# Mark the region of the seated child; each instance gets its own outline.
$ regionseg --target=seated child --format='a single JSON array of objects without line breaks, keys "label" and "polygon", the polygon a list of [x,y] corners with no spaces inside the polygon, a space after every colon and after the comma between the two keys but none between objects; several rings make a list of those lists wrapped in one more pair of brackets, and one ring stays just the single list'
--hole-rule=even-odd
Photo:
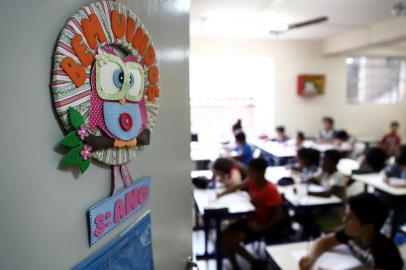
[{"label": "seated child", "polygon": [[310,269],[317,259],[325,252],[341,244],[347,245],[353,255],[357,258],[369,269],[380,269],[401,270],[403,265],[403,261],[397,248],[393,242],[379,232],[386,219],[389,211],[387,207],[379,198],[372,194],[368,193],[362,193],[353,197],[349,198],[344,217],[345,228],[339,231],[321,237],[314,242],[309,254],[301,259],[299,263],[300,269],[305,270]]},{"label": "seated child", "polygon": [[229,259],[234,270],[240,269],[236,259],[237,253],[247,260],[252,265],[253,269],[263,269],[264,263],[256,258],[245,249],[241,243],[248,243],[258,239],[262,236],[271,235],[279,236],[282,222],[284,218],[282,203],[282,198],[274,184],[265,179],[265,171],[268,165],[265,159],[258,158],[250,161],[248,167],[248,179],[234,189],[246,189],[250,195],[252,203],[255,207],[255,213],[251,216],[239,220],[225,229],[222,235],[222,241],[221,246],[225,257]]},{"label": "seated child", "polygon": [[292,167],[291,166],[292,174],[295,176],[299,177],[301,180],[306,181],[311,178],[315,176],[320,174],[319,165],[320,157],[320,153],[318,150],[311,148],[302,148],[298,150],[297,155],[297,159],[298,163]]},{"label": "seated child", "polygon": [[298,131],[296,135],[295,144],[296,149],[298,149],[302,148],[305,140],[305,136],[303,132],[302,131]]},{"label": "seated child", "polygon": [[237,160],[247,165],[250,160],[252,159],[253,155],[253,153],[251,147],[246,141],[246,137],[244,132],[239,132],[239,133],[235,135],[236,145],[236,147],[232,150],[235,152],[232,156]]},{"label": "seated child", "polygon": [[337,147],[337,151],[338,149],[343,155],[343,157],[348,157],[352,154],[354,146],[348,133],[344,130],[341,130],[337,132],[335,136],[335,143]]},{"label": "seated child", "polygon": [[387,155],[383,149],[379,147],[372,147],[368,149],[367,149],[364,155],[361,156],[358,161],[360,166],[361,167],[357,170],[353,171],[354,174],[360,174],[377,172],[381,172],[385,167],[387,159]]},{"label": "seated child", "polygon": [[242,181],[246,175],[246,170],[244,165],[230,158],[219,158],[213,163],[212,167],[213,175],[214,179],[224,184],[225,190],[233,190],[236,186],[240,185]]},{"label": "seated child", "polygon": [[389,156],[393,155],[399,146],[401,142],[400,136],[398,134],[399,123],[395,121],[391,123],[390,128],[390,132],[386,134],[385,134],[380,143],[381,146],[386,152]]},{"label": "seated child", "polygon": [[322,167],[322,171],[321,175],[312,179],[314,181],[322,186],[326,188],[326,190],[322,192],[309,192],[310,195],[320,196],[324,196],[329,197],[332,193],[343,200],[347,199],[346,198],[346,189],[348,182],[348,177],[344,175],[337,170],[337,164],[341,158],[341,154],[336,150],[328,150],[324,152],[321,167]]},{"label": "seated child", "polygon": [[334,122],[333,118],[329,117],[323,117],[322,121],[323,123],[323,129],[320,130],[316,135],[316,140],[320,142],[328,143],[332,143],[335,137],[336,130],[335,132],[334,127]]},{"label": "seated child", "polygon": [[279,126],[275,128],[276,133],[276,137],[271,140],[276,142],[283,143],[287,142],[289,139],[285,132],[285,128],[283,126]]},{"label": "seated child", "polygon": [[[384,181],[391,185],[396,186],[406,186],[406,145],[402,145],[396,150],[395,159],[395,164],[389,165],[389,166],[385,168],[385,170],[384,175],[385,173]],[[393,182],[395,181],[390,181],[390,178],[396,178],[400,180],[400,181]]]}]

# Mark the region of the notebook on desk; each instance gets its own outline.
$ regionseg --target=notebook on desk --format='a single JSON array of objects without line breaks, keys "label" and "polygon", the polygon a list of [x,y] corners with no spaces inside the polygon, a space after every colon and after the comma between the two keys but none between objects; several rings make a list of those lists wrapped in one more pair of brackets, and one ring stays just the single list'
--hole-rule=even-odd
[{"label": "notebook on desk", "polygon": [[[332,251],[325,252],[322,256],[320,256],[313,266],[312,270],[322,269],[329,270],[345,270],[354,269],[362,267],[362,263],[358,259],[351,255],[350,251],[343,245],[336,248]],[[290,252],[298,264],[301,258],[307,255],[307,251],[304,249],[298,250]]]}]

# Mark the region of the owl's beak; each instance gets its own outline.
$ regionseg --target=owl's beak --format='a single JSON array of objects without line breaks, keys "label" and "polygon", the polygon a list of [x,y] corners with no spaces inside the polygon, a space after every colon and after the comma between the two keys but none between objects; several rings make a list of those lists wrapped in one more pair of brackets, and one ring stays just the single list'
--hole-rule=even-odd
[{"label": "owl's beak", "polygon": [[126,98],[122,98],[120,99],[119,100],[119,101],[122,106],[125,102],[126,104]]}]

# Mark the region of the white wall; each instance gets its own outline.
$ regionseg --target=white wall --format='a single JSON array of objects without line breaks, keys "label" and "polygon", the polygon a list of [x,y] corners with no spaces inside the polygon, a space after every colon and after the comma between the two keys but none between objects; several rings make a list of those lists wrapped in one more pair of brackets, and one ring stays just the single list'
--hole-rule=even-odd
[{"label": "white wall", "polygon": [[[228,39],[191,37],[191,50],[192,54],[196,52],[200,54],[251,55],[261,55],[274,58],[275,64],[275,103],[269,105],[274,107],[274,120],[276,125],[282,124],[287,127],[288,133],[292,134],[299,129],[304,131],[309,135],[313,135],[321,126],[321,116],[328,115],[336,118],[336,127],[346,129],[352,134],[359,137],[371,137],[380,138],[387,129],[391,120],[400,120],[402,136],[406,137],[406,104],[392,105],[351,105],[346,103],[346,69],[344,56],[326,57],[322,55],[322,43],[318,41],[257,40],[251,39]],[[305,73],[325,74],[327,79],[325,94],[314,98],[303,98],[296,95],[297,81],[297,75]],[[382,53],[383,49],[379,49],[379,53]],[[369,50],[369,54],[375,51]]]},{"label": "white wall", "polygon": [[191,254],[191,230],[192,226],[191,207],[189,141],[190,137],[189,102],[188,90],[189,2],[180,0],[166,1],[155,0],[147,1],[136,0],[126,2],[141,18],[156,45],[161,73],[160,84],[162,91],[158,122],[152,136],[152,145],[146,148],[129,166],[135,178],[145,175],[152,175],[151,201],[146,208],[113,231],[93,247],[89,249],[86,216],[87,209],[108,196],[110,189],[110,169],[92,164],[85,175],[78,176],[77,172],[59,169],[59,162],[63,156],[54,149],[63,136],[53,112],[49,87],[52,57],[55,42],[68,17],[89,1],[38,0],[26,1],[1,1],[0,18],[0,79],[1,83],[0,122],[3,126],[0,130],[0,183],[0,211],[1,215],[0,232],[0,269],[13,269],[48,270],[69,269],[116,236],[136,220],[146,209],[151,209],[153,241],[156,269],[184,269],[184,257]]}]

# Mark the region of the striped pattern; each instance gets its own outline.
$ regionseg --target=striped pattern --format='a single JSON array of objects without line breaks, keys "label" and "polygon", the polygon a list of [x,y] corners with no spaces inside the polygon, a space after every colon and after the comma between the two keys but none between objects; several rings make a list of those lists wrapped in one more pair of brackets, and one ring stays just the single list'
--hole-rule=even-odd
[{"label": "striped pattern", "polygon": [[[54,55],[51,87],[52,89],[54,104],[58,117],[66,131],[71,129],[67,111],[69,107],[74,107],[81,113],[87,124],[89,120],[91,89],[90,78],[92,65],[86,68],[86,79],[83,85],[77,88],[75,86],[67,74],[60,68],[60,63],[64,58],[68,56],[78,63],[80,62],[71,46],[71,39],[78,34],[82,35],[82,41],[94,55],[100,46],[110,45],[117,46],[130,54],[139,55],[137,50],[134,49],[131,44],[126,41],[125,36],[121,39],[115,38],[111,29],[110,15],[112,10],[115,10],[127,17],[132,17],[137,25],[141,25],[148,35],[141,21],[134,13],[121,3],[109,1],[99,1],[85,6],[72,16],[68,20],[59,37]],[[81,24],[82,20],[89,17],[90,14],[95,14],[98,18],[103,28],[107,40],[106,44],[98,44],[95,50],[91,50],[86,41]],[[140,147],[118,149],[114,148],[94,152],[92,157],[101,162],[110,165],[114,165],[125,164],[135,157]],[[159,104],[159,97],[153,102],[149,102],[145,97],[145,101],[147,105],[148,121],[147,127],[152,131],[156,121]],[[147,90],[149,84],[148,77],[148,68],[145,68],[145,72],[144,76]],[[95,135],[101,135],[100,131],[96,130]]]}]

